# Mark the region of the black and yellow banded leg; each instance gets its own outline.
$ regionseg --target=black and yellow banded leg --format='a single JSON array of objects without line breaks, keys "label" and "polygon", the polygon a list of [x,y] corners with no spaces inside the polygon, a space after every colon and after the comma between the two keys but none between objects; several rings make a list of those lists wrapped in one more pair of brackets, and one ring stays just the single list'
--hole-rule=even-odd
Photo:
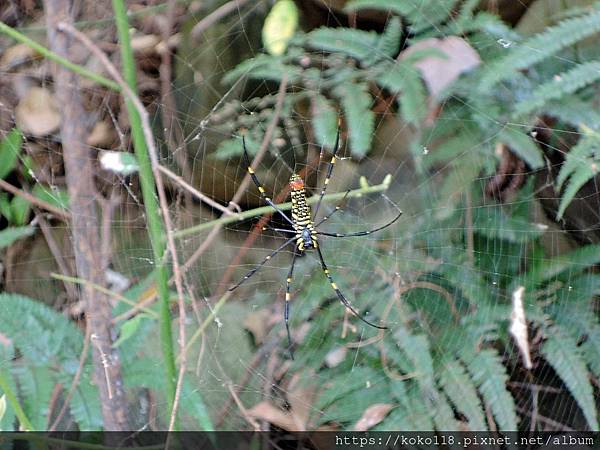
[{"label": "black and yellow banded leg", "polygon": [[271,199],[271,198],[267,196],[264,188],[259,181],[254,171],[251,166],[250,159],[246,148],[245,139],[242,135],[243,153],[244,161],[247,167],[247,170],[252,180],[257,187],[264,201],[272,207],[278,212],[279,212],[293,227],[294,223],[290,217],[277,206],[275,204]]},{"label": "black and yellow banded leg", "polygon": [[228,289],[228,291],[233,291],[241,285],[259,270],[265,263],[291,243],[296,240],[296,237],[291,237],[293,238],[289,239],[269,255],[264,258],[262,262],[257,265],[252,269],[237,283]]},{"label": "black and yellow banded leg", "polygon": [[284,318],[286,329],[287,335],[290,354],[291,358],[294,359],[292,345],[292,340],[289,325],[289,309],[291,297],[291,285],[293,278],[293,273],[297,254],[298,253],[294,252],[292,258],[291,266],[286,280],[285,306],[284,309]]},{"label": "black and yellow banded leg", "polygon": [[394,219],[382,226],[369,230],[345,234],[341,233],[332,233],[317,231],[317,234],[322,235],[333,237],[349,237],[364,236],[381,230],[390,226],[398,220],[404,212],[400,211]]},{"label": "black and yellow banded leg", "polygon": [[352,312],[355,316],[368,325],[375,328],[380,329],[388,329],[384,326],[379,326],[372,323],[365,319],[354,309],[350,303],[342,293],[339,289],[337,285],[334,281],[326,264],[322,253],[320,247],[316,247],[317,253],[318,253],[322,268],[325,275],[329,281],[331,286],[334,290],[338,298],[345,307]]},{"label": "black and yellow banded leg", "polygon": [[338,127],[335,144],[334,145],[332,157],[329,163],[327,172],[318,202],[315,208],[313,217],[315,217],[319,210],[322,200],[324,196],[332,174],[334,166],[336,162],[336,155],[339,149],[340,134],[341,118],[338,121]]},{"label": "black and yellow banded leg", "polygon": [[316,228],[320,226],[323,223],[330,219],[336,212],[341,210],[342,208],[341,207],[344,203],[347,197],[351,190],[348,190],[345,194],[341,201],[336,205],[334,210],[330,213],[329,214],[322,217],[320,221],[316,224],[313,226]]}]

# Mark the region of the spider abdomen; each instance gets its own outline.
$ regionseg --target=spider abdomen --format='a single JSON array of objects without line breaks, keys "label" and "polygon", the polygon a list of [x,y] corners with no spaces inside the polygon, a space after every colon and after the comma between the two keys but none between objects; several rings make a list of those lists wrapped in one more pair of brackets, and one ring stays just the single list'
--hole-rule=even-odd
[{"label": "spider abdomen", "polygon": [[304,183],[301,177],[294,173],[290,179],[291,196],[292,206],[291,212],[294,229],[296,233],[296,244],[297,248],[300,252],[317,247],[317,240],[313,221],[311,215],[311,209],[307,201]]}]

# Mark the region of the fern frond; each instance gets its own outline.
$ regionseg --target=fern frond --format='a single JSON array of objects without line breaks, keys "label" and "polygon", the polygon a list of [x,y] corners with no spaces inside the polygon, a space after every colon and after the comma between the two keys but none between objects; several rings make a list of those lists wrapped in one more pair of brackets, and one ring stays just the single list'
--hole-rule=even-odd
[{"label": "fern frond", "polygon": [[319,409],[324,409],[331,404],[355,391],[363,388],[365,384],[365,380],[373,380],[378,378],[379,376],[375,370],[369,367],[363,366],[359,367],[355,367],[353,371],[342,374],[331,380],[330,382],[335,388],[324,390],[323,394],[318,397],[315,407]]},{"label": "fern frond", "polygon": [[490,239],[501,239],[513,243],[522,244],[540,237],[545,231],[545,230],[523,218],[509,216],[500,207],[491,207],[493,208],[478,209],[474,215],[473,226],[473,231]]},{"label": "fern frond", "polygon": [[516,431],[518,421],[514,399],[506,387],[508,376],[506,372],[506,368],[502,365],[501,359],[496,350],[490,349],[484,349],[474,354],[470,353],[472,349],[462,351],[461,358],[465,364],[467,369],[486,403],[491,409],[500,429],[507,431]]},{"label": "fern frond", "polygon": [[[103,426],[102,410],[100,402],[100,397],[97,386],[91,382],[91,369],[87,369],[83,371],[79,382],[73,393],[69,407],[70,413],[76,421],[80,429],[85,430],[102,430]],[[70,376],[61,374],[58,377],[63,386],[70,386],[72,378]]]},{"label": "fern frond", "polygon": [[454,405],[456,409],[466,417],[469,423],[469,429],[472,431],[487,431],[484,414],[484,410],[477,394],[477,390],[471,378],[463,366],[458,360],[451,359],[447,359],[441,363],[440,370],[437,371],[438,380],[444,391]]},{"label": "fern frond", "polygon": [[353,12],[362,9],[368,9],[392,12],[403,16],[411,14],[414,10],[414,6],[403,0],[351,0],[345,5],[344,10],[347,12]]},{"label": "fern frond", "polygon": [[559,276],[568,271],[565,276],[572,277],[596,264],[600,264],[600,245],[588,245],[572,251],[541,262],[532,268],[524,277],[523,282],[529,287],[533,288],[545,282],[555,279]]},{"label": "fern frond", "polygon": [[479,87],[482,92],[488,91],[495,84],[512,76],[515,72],[529,67],[588,37],[600,32],[600,10],[594,9],[586,15],[562,21],[557,25],[519,44],[505,57],[489,65],[488,69],[481,79]]},{"label": "fern frond", "polygon": [[280,81],[286,73],[288,77],[288,83],[293,83],[297,81],[301,73],[299,68],[285,63],[282,57],[278,57],[262,54],[244,61],[225,74],[222,80],[223,84],[232,84],[242,77],[247,77],[255,79],[260,79]]},{"label": "fern frond", "polygon": [[585,101],[575,96],[571,96],[557,101],[550,101],[546,106],[545,113],[576,127],[580,127],[582,124],[592,129],[596,130],[600,128],[600,113],[592,102]]},{"label": "fern frond", "polygon": [[402,25],[400,19],[397,17],[392,17],[387,23],[383,33],[379,37],[374,54],[389,58],[396,56],[399,50],[402,39]]},{"label": "fern frond", "polygon": [[570,149],[566,156],[565,161],[562,165],[556,181],[556,186],[557,190],[561,190],[564,182],[581,167],[593,163],[589,158],[594,158],[600,146],[600,143],[595,135],[589,136],[584,135],[577,144]]},{"label": "fern frond", "polygon": [[305,37],[305,42],[307,46],[315,50],[333,53],[339,53],[347,55],[355,59],[368,66],[370,62],[385,56],[384,54],[375,55],[380,37],[378,33],[371,31],[366,31],[344,28],[332,28],[322,27],[308,33]]},{"label": "fern frond", "polygon": [[500,132],[497,137],[497,140],[505,144],[518,156],[522,159],[533,169],[538,169],[544,166],[544,161],[540,147],[536,144],[530,136],[519,130],[506,126]]},{"label": "fern frond", "polygon": [[408,122],[415,124],[421,123],[425,118],[427,111],[427,93],[424,85],[417,70],[411,67],[406,68],[404,80],[404,88],[399,99],[402,116]]},{"label": "fern frond", "polygon": [[348,126],[350,142],[350,147],[352,154],[359,158],[364,157],[370,149],[375,123],[375,116],[371,108],[372,99],[368,91],[368,86],[363,83],[358,83],[346,82],[336,87],[333,91],[333,95],[337,97],[341,103]]},{"label": "fern frond", "polygon": [[596,377],[600,377],[600,326],[594,323],[594,327],[588,328],[586,339],[581,348],[582,354],[588,365]]},{"label": "fern frond", "polygon": [[322,147],[330,148],[334,145],[338,124],[338,113],[333,103],[323,95],[317,94],[313,99],[311,105],[312,119],[312,125],[314,129],[314,133],[317,144]]},{"label": "fern frond", "polygon": [[544,343],[542,347],[541,352],[545,359],[554,369],[580,407],[592,431],[599,431],[597,414],[593,389],[588,376],[588,371],[586,365],[576,341],[570,336],[561,332],[557,326],[548,329],[548,338]]},{"label": "fern frond", "polygon": [[46,430],[48,426],[47,422],[48,406],[56,383],[55,378],[48,367],[34,367],[27,364],[16,364],[12,372],[18,381],[19,389],[22,399],[22,405],[27,415],[30,419],[35,430],[42,431]]},{"label": "fern frond", "polygon": [[564,193],[562,196],[556,218],[557,220],[561,219],[566,209],[577,193],[583,186],[586,183],[593,178],[598,172],[598,163],[588,160],[586,164],[582,165],[569,177],[569,181]]},{"label": "fern frond", "polygon": [[545,106],[547,102],[562,98],[579,90],[599,80],[600,78],[600,61],[593,61],[579,64],[572,69],[555,76],[552,80],[541,85],[535,89],[530,97],[522,101],[515,106],[515,114],[519,116],[527,114],[533,111],[538,110]]}]

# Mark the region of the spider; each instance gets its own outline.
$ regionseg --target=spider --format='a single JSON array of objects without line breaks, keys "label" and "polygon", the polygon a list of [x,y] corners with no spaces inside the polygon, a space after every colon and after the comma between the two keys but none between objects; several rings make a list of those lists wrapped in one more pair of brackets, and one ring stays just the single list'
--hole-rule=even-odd
[{"label": "spider", "polygon": [[284,319],[291,356],[292,342],[289,325],[289,306],[291,298],[290,292],[296,258],[299,255],[312,250],[316,251],[323,272],[341,303],[354,315],[367,325],[379,329],[387,329],[387,327],[374,324],[361,316],[353,307],[334,281],[322,254],[318,236],[324,236],[340,238],[347,237],[364,236],[384,229],[396,222],[402,214],[402,210],[389,222],[382,226],[369,230],[344,234],[327,232],[318,230],[319,226],[329,219],[336,211],[340,210],[340,205],[336,206],[332,213],[325,215],[316,225],[314,222],[330,180],[336,160],[336,155],[339,149],[340,131],[339,126],[338,129],[332,157],[328,164],[327,173],[313,215],[307,200],[304,182],[300,176],[295,173],[291,175],[289,182],[292,205],[290,217],[278,207],[266,193],[264,188],[258,179],[251,165],[246,146],[244,136],[242,136],[243,156],[249,175],[256,186],[264,201],[283,217],[291,226],[293,230],[281,228],[271,228],[275,231],[293,235],[252,269],[238,282],[229,288],[229,292],[235,290],[252,276],[271,259],[291,244],[295,246],[290,267],[286,281]]}]

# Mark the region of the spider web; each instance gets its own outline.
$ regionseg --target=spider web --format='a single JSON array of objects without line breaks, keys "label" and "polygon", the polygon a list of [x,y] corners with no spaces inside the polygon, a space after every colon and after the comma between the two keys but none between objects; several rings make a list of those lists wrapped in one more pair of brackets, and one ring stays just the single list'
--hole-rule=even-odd
[{"label": "spider web", "polygon": [[[434,336],[428,341],[434,358],[442,358],[440,342],[455,339],[451,324],[461,328],[460,315],[468,311],[458,298],[469,292],[470,300],[489,295],[507,315],[504,333],[508,331],[512,290],[506,278],[511,277],[531,249],[531,240],[511,241],[483,238],[498,227],[499,210],[528,209],[529,223],[539,228],[546,259],[575,245],[544,212],[538,197],[552,182],[526,183],[509,191],[501,206],[489,193],[489,186],[499,179],[496,169],[470,180],[481,192],[461,189],[444,181],[451,167],[467,165],[489,141],[459,152],[451,161],[420,174],[419,163],[434,155],[439,145],[433,133],[422,135],[390,113],[379,114],[371,151],[359,162],[352,159],[347,135],[342,132],[342,147],[327,194],[360,188],[360,176],[373,186],[390,174],[393,180],[384,197],[376,193],[346,200],[336,214],[319,228],[331,232],[347,233],[375,228],[394,218],[399,206],[405,213],[395,225],[372,235],[345,239],[320,237],[325,260],[339,288],[366,319],[388,326],[384,336],[358,320],[341,305],[322,272],[314,251],[297,258],[293,281],[290,322],[296,359],[292,362],[287,346],[283,316],[285,283],[294,248],[284,249],[221,304],[221,294],[288,237],[273,231],[253,231],[260,217],[226,225],[213,236],[210,228],[178,240],[179,261],[183,263],[207,245],[184,275],[189,307],[187,337],[195,339],[188,355],[187,387],[181,401],[201,399],[217,429],[246,429],[267,424],[265,410],[271,406],[277,411],[273,425],[284,429],[290,422],[311,428],[330,423],[350,430],[368,407],[383,402],[388,381],[401,373],[411,379],[413,364],[384,359],[398,343],[390,337],[406,324],[414,335]],[[223,159],[213,157],[220,142],[238,135],[239,129],[226,130],[218,120],[232,100],[248,100],[276,92],[273,83],[242,79],[224,87],[222,77],[239,62],[261,53],[260,28],[270,5],[265,1],[248,3],[206,30],[198,40],[204,44],[183,46],[174,57],[174,75],[171,88],[178,107],[174,128],[156,134],[162,145],[161,163],[179,173],[179,157],[188,158],[192,184],[221,205],[227,206],[247,172],[239,153]],[[150,286],[142,281],[151,274],[153,261],[137,179],[101,172],[102,183],[121,192],[111,225],[114,240],[111,269],[131,286]],[[575,428],[583,425],[580,409],[551,368],[537,360],[537,383],[527,382],[518,349],[507,347],[500,353],[507,368],[508,386],[521,421],[541,429],[561,429],[560,424],[537,409],[561,411],[554,415]],[[313,163],[321,148],[314,139],[292,137],[281,145],[271,145],[255,170],[270,197],[277,198],[284,190],[292,170],[305,174],[309,193],[317,195],[322,185],[331,149],[325,149],[317,166]],[[63,299],[58,309],[75,314],[59,283],[46,275],[58,269],[41,236],[11,259],[12,285],[5,288],[52,304],[56,297]],[[141,357],[147,371],[163,375],[157,321],[146,320],[124,346],[135,354],[123,357],[124,373],[140,371],[136,359]],[[220,213],[197,202],[188,204],[185,192],[170,185],[172,218],[177,230],[217,219]],[[87,90],[98,117],[117,129],[122,141],[115,149],[128,148],[117,102],[95,87]],[[140,388],[135,396],[142,412],[136,428],[165,427],[166,400],[159,394],[146,395]],[[256,187],[250,184],[237,204],[241,211],[264,205]],[[62,172],[49,164],[48,180],[37,178],[55,198],[63,180]],[[156,131],[162,126],[159,111],[170,108],[157,96],[147,103],[156,113]],[[42,144],[34,141],[49,162],[58,148],[50,138]],[[486,41],[502,50],[518,43],[490,35]],[[198,430],[202,425],[186,410],[181,428]],[[548,127],[547,131],[570,141],[580,133]],[[51,226],[59,243],[69,228],[53,220]],[[336,202],[324,201],[319,216],[333,212]],[[294,118],[305,130],[311,128],[311,120],[298,114]],[[490,120],[486,113],[465,103],[462,107]],[[284,227],[286,221],[274,214],[270,226]],[[242,102],[240,109],[248,115],[261,113]],[[532,7],[529,16],[543,23],[545,18]],[[383,93],[373,98],[373,106],[387,101]],[[458,120],[439,126],[462,127],[468,125]],[[349,391],[333,377],[339,377],[355,388]],[[566,311],[568,299],[553,299]],[[462,278],[460,290],[448,273]],[[438,327],[431,319],[448,321],[448,326]],[[147,418],[159,410],[158,425]],[[62,251],[67,259],[73,256],[67,245]],[[536,299],[525,296],[526,305],[533,306]],[[499,312],[491,307],[490,324]],[[395,425],[388,416],[381,427]],[[579,62],[574,58],[562,62],[576,66]],[[523,177],[534,177],[526,168]],[[590,195],[598,195],[595,184]],[[40,85],[53,88],[46,80]],[[489,161],[493,169],[499,161]],[[267,119],[261,125],[266,133]]]}]

